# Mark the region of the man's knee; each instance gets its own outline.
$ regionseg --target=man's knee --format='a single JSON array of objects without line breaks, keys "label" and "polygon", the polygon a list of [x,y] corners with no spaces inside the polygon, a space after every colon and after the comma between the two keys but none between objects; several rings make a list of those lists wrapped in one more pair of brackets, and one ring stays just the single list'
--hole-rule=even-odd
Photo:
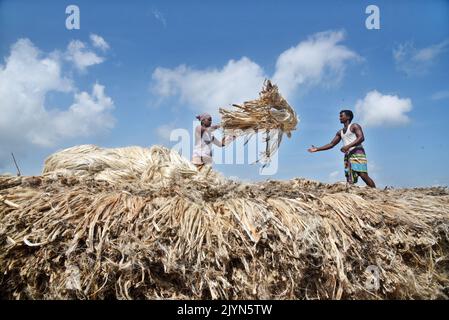
[{"label": "man's knee", "polygon": [[364,172],[361,172],[357,174],[363,179],[369,178],[368,174]]},{"label": "man's knee", "polygon": [[367,173],[359,173],[359,175],[362,179],[367,185],[372,187],[375,188],[376,186],[374,181],[369,177]]},{"label": "man's knee", "polygon": [[359,173],[359,175],[363,180],[363,181],[367,182],[372,181],[372,180],[367,173]]}]

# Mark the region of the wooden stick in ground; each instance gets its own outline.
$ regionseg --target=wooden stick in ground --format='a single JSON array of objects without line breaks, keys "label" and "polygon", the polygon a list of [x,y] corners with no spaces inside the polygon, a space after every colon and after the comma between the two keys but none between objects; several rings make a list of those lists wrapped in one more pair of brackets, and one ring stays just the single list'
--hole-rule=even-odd
[{"label": "wooden stick in ground", "polygon": [[21,176],[20,170],[17,163],[13,153],[11,153],[12,156],[16,167],[17,169],[17,176]]}]

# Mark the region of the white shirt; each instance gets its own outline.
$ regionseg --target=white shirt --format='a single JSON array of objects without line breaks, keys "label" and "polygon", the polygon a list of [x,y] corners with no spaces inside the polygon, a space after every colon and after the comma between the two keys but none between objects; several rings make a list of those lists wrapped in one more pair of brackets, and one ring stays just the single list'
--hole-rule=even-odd
[{"label": "white shirt", "polygon": [[[343,145],[346,146],[354,142],[357,138],[356,134],[353,132],[351,130],[352,122],[348,127],[346,131],[346,133],[344,133],[343,128],[340,132],[341,137],[343,142]],[[352,151],[356,146],[354,146],[350,148],[349,151]],[[361,144],[357,146],[363,146]]]},{"label": "white shirt", "polygon": [[211,145],[213,141],[214,137],[208,130],[205,130],[201,138],[196,143],[193,150],[193,157],[210,158],[212,157],[212,150]]}]

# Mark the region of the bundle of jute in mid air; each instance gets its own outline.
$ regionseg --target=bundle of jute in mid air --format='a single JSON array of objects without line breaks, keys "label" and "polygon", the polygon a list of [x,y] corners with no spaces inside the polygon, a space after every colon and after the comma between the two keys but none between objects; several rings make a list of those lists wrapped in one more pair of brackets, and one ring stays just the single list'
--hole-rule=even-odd
[{"label": "bundle of jute in mid air", "polygon": [[291,136],[291,131],[295,130],[299,120],[295,111],[281,95],[277,86],[272,84],[270,80],[266,80],[260,93],[258,99],[244,102],[243,105],[233,104],[236,110],[228,110],[221,108],[219,109],[222,119],[221,127],[223,128],[226,135],[241,136],[246,136],[247,141],[255,134],[263,131],[266,135],[266,149],[262,156],[265,161],[269,161],[270,158],[279,147],[284,133],[289,137]]}]

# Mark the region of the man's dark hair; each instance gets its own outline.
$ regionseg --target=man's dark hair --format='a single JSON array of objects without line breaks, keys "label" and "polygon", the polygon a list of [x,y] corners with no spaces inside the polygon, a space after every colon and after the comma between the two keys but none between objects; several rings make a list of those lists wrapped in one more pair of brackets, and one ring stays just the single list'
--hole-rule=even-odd
[{"label": "man's dark hair", "polygon": [[350,121],[352,121],[353,117],[353,112],[350,110],[343,110],[339,112],[342,113],[343,113],[350,118]]}]

